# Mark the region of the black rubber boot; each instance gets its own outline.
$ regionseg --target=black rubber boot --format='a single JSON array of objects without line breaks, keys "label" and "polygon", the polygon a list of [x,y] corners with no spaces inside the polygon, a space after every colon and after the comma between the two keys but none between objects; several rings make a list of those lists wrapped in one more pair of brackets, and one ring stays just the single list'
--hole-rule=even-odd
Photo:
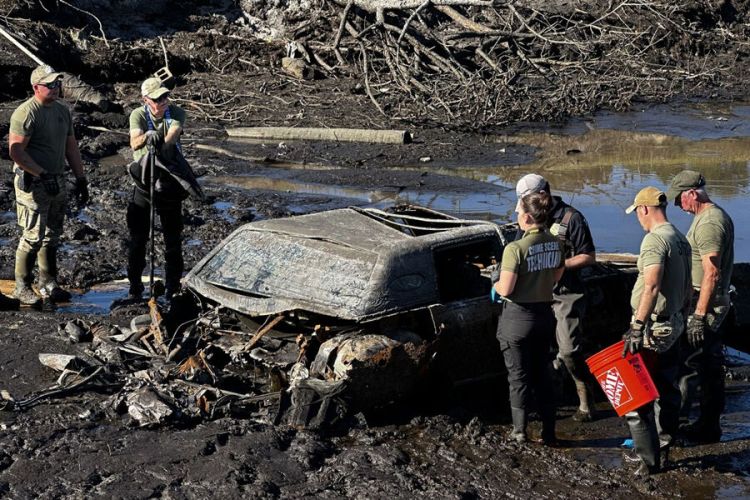
[{"label": "black rubber boot", "polygon": [[651,404],[634,411],[627,413],[625,417],[633,440],[635,452],[650,473],[658,472],[660,467],[660,445],[653,410]]},{"label": "black rubber boot", "polygon": [[558,446],[558,441],[556,435],[556,410],[554,406],[550,405],[543,405],[540,409],[540,414],[542,422],[541,443],[548,446]]},{"label": "black rubber boot", "polygon": [[513,428],[509,436],[513,440],[519,443],[526,442],[527,438],[526,431],[528,420],[527,410],[523,409],[511,407],[511,413]]}]

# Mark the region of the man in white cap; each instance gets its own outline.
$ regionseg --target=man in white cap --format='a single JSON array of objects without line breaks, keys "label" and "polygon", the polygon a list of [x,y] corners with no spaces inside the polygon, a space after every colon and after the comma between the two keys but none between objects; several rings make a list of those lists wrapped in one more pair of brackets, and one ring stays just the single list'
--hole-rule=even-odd
[{"label": "man in white cap", "polygon": [[[159,78],[152,77],[145,80],[141,86],[142,105],[130,113],[130,143],[135,161],[139,162],[148,152],[148,146],[153,146],[158,157],[167,162],[174,160],[180,147],[179,140],[185,124],[186,114],[183,109],[169,102],[170,90],[164,86]],[[165,275],[166,295],[168,299],[180,289],[180,282],[184,266],[181,243],[181,237],[183,225],[182,214],[182,195],[160,190],[155,195],[154,207],[160,219],[165,248]],[[132,300],[140,299],[144,290],[141,278],[146,262],[146,249],[149,239],[150,217],[150,207],[149,190],[136,185],[127,209],[127,220],[130,236],[128,247],[128,277],[130,285],[128,298]],[[165,177],[164,185],[169,181]]]},{"label": "man in white cap", "polygon": [[35,305],[41,301],[31,287],[33,268],[38,258],[39,272],[39,291],[54,302],[68,301],[71,295],[57,284],[57,252],[63,228],[67,202],[67,192],[65,178],[65,165],[66,159],[75,177],[75,193],[81,206],[89,200],[87,183],[69,109],[58,100],[61,94],[63,75],[47,65],[41,65],[32,71],[30,81],[35,94],[19,106],[11,116],[9,139],[9,155],[14,162],[15,176],[14,183],[17,207],[18,223],[23,231],[16,251],[15,272],[16,287],[13,294],[22,304]]},{"label": "man in white cap", "polygon": [[[556,330],[556,337],[558,348],[557,361],[563,363],[574,382],[579,400],[579,406],[572,419],[581,422],[588,422],[592,420],[591,384],[593,380],[583,359],[582,345],[582,321],[585,311],[584,287],[579,274],[580,270],[595,263],[596,259],[595,247],[587,221],[580,212],[566,203],[558,196],[552,196],[553,204],[547,224],[551,233],[556,236],[563,242],[565,251],[565,271],[553,294],[553,307],[557,323]],[[551,194],[549,183],[539,174],[527,174],[518,181],[516,188],[519,205],[522,198],[532,193],[545,192]]]},{"label": "man in white cap", "polygon": [[691,249],[686,237],[669,222],[666,215],[667,199],[665,193],[654,187],[646,187],[637,194],[632,205],[626,209],[626,213],[636,212],[638,221],[646,233],[641,244],[637,265],[639,273],[631,294],[632,319],[630,327],[623,337],[624,342],[623,357],[629,352],[633,354],[643,350],[645,363],[660,395],[656,400],[626,414],[625,418],[633,439],[634,448],[625,454],[626,460],[638,462],[637,476],[645,476],[659,471],[677,432],[679,420],[680,394],[677,384],[679,369],[679,339],[685,329],[685,317],[690,303],[691,291]]}]

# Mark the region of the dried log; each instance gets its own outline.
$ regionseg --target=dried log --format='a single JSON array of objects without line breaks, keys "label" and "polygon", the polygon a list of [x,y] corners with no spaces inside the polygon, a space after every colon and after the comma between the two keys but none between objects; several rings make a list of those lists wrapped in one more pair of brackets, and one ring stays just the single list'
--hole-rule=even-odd
[{"label": "dried log", "polygon": [[240,127],[227,129],[228,137],[282,140],[317,140],[347,142],[384,143],[393,144],[405,144],[411,140],[409,132],[404,130],[376,130],[332,128],[300,128],[278,127]]}]

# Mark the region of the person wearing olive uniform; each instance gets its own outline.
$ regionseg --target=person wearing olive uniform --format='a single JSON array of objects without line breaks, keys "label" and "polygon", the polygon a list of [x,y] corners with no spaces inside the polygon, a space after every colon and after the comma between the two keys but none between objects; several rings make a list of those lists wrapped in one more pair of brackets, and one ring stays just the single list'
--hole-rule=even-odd
[{"label": "person wearing olive uniform", "polygon": [[30,80],[35,94],[19,106],[11,115],[9,135],[9,154],[14,163],[15,178],[14,183],[17,209],[18,225],[23,229],[16,252],[15,269],[16,286],[13,294],[22,304],[35,305],[40,304],[40,299],[31,287],[33,267],[39,263],[39,291],[54,302],[63,302],[70,299],[70,293],[60,287],[57,282],[57,254],[63,229],[67,202],[65,165],[66,159],[75,177],[75,192],[79,205],[85,204],[89,198],[87,183],[69,109],[59,101],[62,90],[63,75],[46,64],[33,69]]},{"label": "person wearing olive uniform", "polygon": [[556,319],[556,339],[558,350],[554,366],[564,365],[575,385],[579,403],[578,408],[572,418],[580,423],[593,421],[591,396],[595,382],[584,361],[583,344],[586,336],[581,324],[586,313],[586,302],[585,289],[581,276],[582,270],[596,263],[595,245],[587,221],[581,212],[564,202],[561,197],[551,195],[549,183],[539,174],[527,174],[519,180],[516,186],[516,192],[519,199],[528,194],[535,192],[545,192],[550,194],[553,202],[546,225],[550,233],[558,237],[563,244],[565,272],[553,292],[553,308]]},{"label": "person wearing olive uniform", "polygon": [[[143,105],[130,113],[130,142],[135,162],[140,161],[147,153],[147,145],[153,145],[159,158],[169,161],[175,158],[180,147],[179,140],[185,124],[186,114],[183,109],[169,102],[169,91],[158,78],[147,78],[141,86]],[[144,290],[141,277],[146,264],[147,245],[149,240],[150,208],[149,192],[136,186],[127,209],[127,223],[130,235],[128,246],[128,279],[130,284],[128,298],[132,300],[139,300]],[[165,247],[165,277],[166,295],[168,299],[179,290],[184,265],[181,240],[183,226],[181,197],[172,197],[156,192],[154,206],[160,219]]]},{"label": "person wearing olive uniform", "polygon": [[642,241],[637,263],[638,274],[631,296],[632,319],[630,328],[623,337],[624,342],[623,357],[643,350],[645,362],[659,394],[658,399],[624,415],[634,443],[633,454],[626,454],[625,458],[639,463],[636,475],[642,477],[661,470],[661,456],[665,457],[677,431],[679,420],[680,393],[677,387],[679,367],[679,338],[683,334],[691,287],[690,280],[690,247],[684,235],[668,221],[666,216],[667,196],[655,187],[646,187],[640,191],[626,213],[636,212],[638,221],[646,233]]},{"label": "person wearing olive uniform", "polygon": [[720,417],[724,409],[724,362],[722,336],[722,327],[731,307],[729,291],[734,259],[734,227],[732,219],[722,208],[713,203],[706,192],[705,179],[699,172],[685,170],[676,175],[672,180],[667,196],[676,206],[695,216],[686,236],[692,248],[692,294],[691,313],[688,319],[686,339],[683,343],[684,355],[683,375],[680,381],[683,411],[688,411],[692,402],[691,391],[694,380],[701,386],[699,419],[681,429],[689,440],[705,443],[719,442],[722,434]]},{"label": "person wearing olive uniform", "polygon": [[493,291],[504,298],[503,309],[498,325],[497,336],[508,372],[511,412],[513,427],[510,437],[519,442],[525,442],[528,415],[533,393],[542,421],[542,443],[555,444],[555,415],[556,409],[552,387],[547,370],[548,358],[555,331],[555,318],[552,306],[552,290],[564,271],[563,251],[559,239],[548,232],[546,224],[552,202],[548,193],[530,193],[518,201],[518,224],[524,232],[522,239],[510,243],[504,248],[499,279],[494,285]]}]

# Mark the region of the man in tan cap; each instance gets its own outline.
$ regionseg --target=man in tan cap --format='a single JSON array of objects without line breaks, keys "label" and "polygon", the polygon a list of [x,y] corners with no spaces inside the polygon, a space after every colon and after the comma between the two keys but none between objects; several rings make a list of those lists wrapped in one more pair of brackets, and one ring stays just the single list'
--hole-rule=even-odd
[{"label": "man in tan cap", "polygon": [[[141,86],[142,105],[130,113],[130,143],[135,161],[140,162],[147,153],[152,146],[157,156],[167,162],[174,160],[180,148],[179,140],[185,124],[186,114],[183,109],[169,102],[170,90],[164,86],[159,78],[152,77],[145,80]],[[130,285],[128,298],[132,300],[140,299],[144,290],[141,278],[146,262],[146,249],[149,238],[151,201],[148,187],[136,185],[127,209],[127,223],[130,235],[128,246],[128,277]],[[168,192],[159,190],[154,196],[154,207],[160,219],[165,248],[165,282],[167,299],[179,290],[184,265],[182,256],[181,237],[183,225],[182,214],[182,197]],[[164,179],[165,186],[168,179]]]},{"label": "man in tan cap", "polygon": [[665,193],[653,187],[646,187],[637,194],[632,205],[626,209],[626,213],[636,212],[639,223],[646,232],[641,244],[637,265],[639,273],[631,295],[632,319],[631,326],[624,336],[623,357],[629,352],[633,354],[643,349],[645,360],[660,396],[655,401],[625,415],[634,443],[633,453],[626,453],[626,459],[639,462],[636,474],[642,477],[661,469],[661,456],[665,457],[678,429],[680,396],[677,384],[679,365],[679,347],[678,340],[684,330],[685,318],[690,296],[690,247],[685,237],[668,221],[666,216],[667,198]]},{"label": "man in tan cap", "polygon": [[58,101],[61,93],[63,75],[46,64],[33,69],[30,80],[35,94],[19,106],[12,115],[10,123],[9,142],[9,154],[14,163],[15,178],[14,182],[19,226],[23,229],[16,253],[15,272],[16,287],[13,295],[24,304],[33,305],[38,304],[40,300],[31,287],[33,268],[38,257],[39,273],[39,288],[43,296],[48,296],[53,302],[68,301],[71,295],[57,284],[57,252],[63,228],[67,202],[67,192],[65,178],[65,162],[67,161],[75,177],[75,193],[80,204],[88,202],[88,189],[80,154],[73,128],[72,116],[67,107]]},{"label": "man in tan cap", "polygon": [[[583,359],[583,345],[586,332],[582,328],[582,321],[586,313],[586,298],[584,294],[585,288],[580,276],[581,270],[594,264],[596,260],[595,246],[587,221],[581,212],[564,202],[560,196],[551,196],[553,204],[546,225],[550,232],[562,242],[565,251],[564,274],[554,290],[553,297],[553,308],[556,320],[556,340],[558,351],[555,366],[564,365],[575,384],[579,402],[578,408],[572,419],[581,422],[593,421],[592,411],[591,388],[594,382]],[[523,198],[532,193],[544,192],[551,195],[549,183],[540,175],[531,173],[524,176],[517,182],[516,189],[518,201],[517,212]]]},{"label": "man in tan cap", "polygon": [[668,198],[684,211],[695,215],[687,236],[692,249],[692,296],[691,313],[688,319],[686,340],[683,344],[684,372],[680,383],[683,411],[688,413],[692,402],[691,391],[694,380],[701,386],[700,415],[697,421],[681,429],[690,440],[703,443],[718,442],[721,436],[720,416],[724,409],[724,385],[722,327],[731,307],[729,292],[734,260],[734,227],[732,219],[723,209],[711,201],[705,189],[705,179],[698,171],[684,170],[674,177],[668,191]]}]

